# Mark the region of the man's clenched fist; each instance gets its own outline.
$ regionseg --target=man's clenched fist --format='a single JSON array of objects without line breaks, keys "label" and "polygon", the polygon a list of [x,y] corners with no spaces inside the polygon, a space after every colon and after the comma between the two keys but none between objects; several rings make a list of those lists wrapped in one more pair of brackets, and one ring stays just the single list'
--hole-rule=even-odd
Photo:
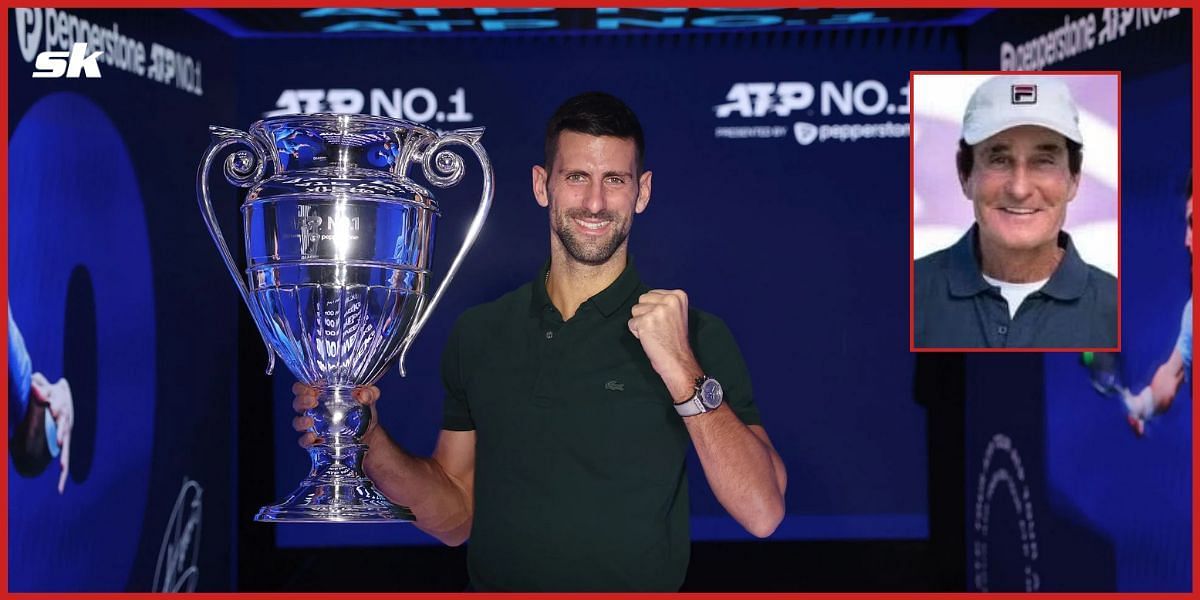
[{"label": "man's clenched fist", "polygon": [[663,379],[676,403],[684,400],[693,393],[695,379],[703,373],[693,353],[688,340],[688,297],[682,290],[651,290],[640,296],[637,303],[632,309],[628,327],[641,344],[654,369]]}]

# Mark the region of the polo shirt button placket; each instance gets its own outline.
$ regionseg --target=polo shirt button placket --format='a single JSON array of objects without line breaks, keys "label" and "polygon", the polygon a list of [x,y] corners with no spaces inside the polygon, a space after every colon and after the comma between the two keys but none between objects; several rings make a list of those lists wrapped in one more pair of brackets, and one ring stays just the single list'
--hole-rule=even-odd
[{"label": "polo shirt button placket", "polygon": [[532,402],[534,406],[540,409],[545,409],[554,405],[554,399],[558,394],[558,387],[553,374],[560,369],[559,358],[561,342],[554,341],[565,324],[558,317],[556,312],[552,314],[548,308],[546,318],[539,324],[539,328],[542,332],[544,342],[539,348],[539,365],[534,385]]}]

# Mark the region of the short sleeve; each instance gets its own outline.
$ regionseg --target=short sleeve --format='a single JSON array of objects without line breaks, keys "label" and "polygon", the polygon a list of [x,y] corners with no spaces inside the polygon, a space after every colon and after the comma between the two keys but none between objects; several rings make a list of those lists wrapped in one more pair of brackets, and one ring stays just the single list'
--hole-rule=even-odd
[{"label": "short sleeve", "polygon": [[[19,405],[18,415],[23,415],[30,394],[32,369],[31,360],[27,350],[21,333],[13,317],[10,305],[8,312],[8,337],[9,357],[10,403],[15,402]],[[11,420],[10,412],[10,426],[15,422]]]},{"label": "short sleeve", "polygon": [[693,350],[705,374],[719,381],[724,393],[724,400],[745,425],[761,425],[761,418],[757,407],[754,403],[752,385],[746,364],[731,332],[723,321],[716,317],[700,311],[692,311],[692,344]]},{"label": "short sleeve", "polygon": [[1190,298],[1182,312],[1180,330],[1176,345],[1176,349],[1180,352],[1184,360],[1185,368],[1190,370],[1192,362],[1192,301]]},{"label": "short sleeve", "polygon": [[442,358],[441,368],[445,394],[443,408],[443,429],[457,431],[471,431],[476,428],[470,411],[463,371],[461,346],[462,342],[463,319],[461,316],[454,326],[447,342]]}]

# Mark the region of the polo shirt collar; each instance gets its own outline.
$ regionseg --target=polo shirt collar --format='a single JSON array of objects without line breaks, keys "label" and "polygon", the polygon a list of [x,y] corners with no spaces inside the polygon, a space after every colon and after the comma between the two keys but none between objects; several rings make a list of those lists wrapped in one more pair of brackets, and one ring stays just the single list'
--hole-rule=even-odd
[{"label": "polo shirt collar", "polygon": [[964,236],[950,249],[949,264],[949,290],[952,295],[959,297],[970,297],[988,290],[991,286],[983,279],[981,271],[977,245],[977,237],[978,225],[974,224]]},{"label": "polo shirt collar", "polygon": [[1082,259],[1076,250],[1070,237],[1067,233],[1060,231],[1058,241],[1058,245],[1064,249],[1064,257],[1046,285],[1041,288],[1041,293],[1060,300],[1073,300],[1082,297],[1087,289],[1088,275],[1088,266]]},{"label": "polo shirt collar", "polygon": [[[984,292],[992,287],[983,279],[978,251],[978,224],[976,224],[950,249],[950,262],[949,285],[951,294],[960,297],[968,297]],[[1059,231],[1058,246],[1064,249],[1064,257],[1049,280],[1039,291],[1058,300],[1073,300],[1082,296],[1087,286],[1088,268],[1076,250],[1070,237],[1065,231]]]},{"label": "polo shirt collar", "polygon": [[[610,316],[623,306],[630,297],[641,285],[640,277],[634,265],[633,257],[629,256],[624,269],[617,279],[605,289],[588,299],[585,303],[591,302],[606,318]],[[538,314],[548,306],[552,306],[546,287],[546,279],[551,263],[547,261],[539,272],[538,277],[534,280],[531,307],[532,314]]]}]

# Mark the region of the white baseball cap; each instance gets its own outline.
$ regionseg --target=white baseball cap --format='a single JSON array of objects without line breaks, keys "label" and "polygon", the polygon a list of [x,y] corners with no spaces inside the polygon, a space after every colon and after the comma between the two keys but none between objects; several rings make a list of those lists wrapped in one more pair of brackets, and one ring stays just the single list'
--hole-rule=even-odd
[{"label": "white baseball cap", "polygon": [[969,145],[973,145],[1007,129],[1023,125],[1035,125],[1053,130],[1078,143],[1084,143],[1079,128],[1079,116],[1077,107],[1066,84],[1061,79],[1043,75],[1000,75],[988,79],[975,90],[968,103],[963,119],[962,139]]}]

